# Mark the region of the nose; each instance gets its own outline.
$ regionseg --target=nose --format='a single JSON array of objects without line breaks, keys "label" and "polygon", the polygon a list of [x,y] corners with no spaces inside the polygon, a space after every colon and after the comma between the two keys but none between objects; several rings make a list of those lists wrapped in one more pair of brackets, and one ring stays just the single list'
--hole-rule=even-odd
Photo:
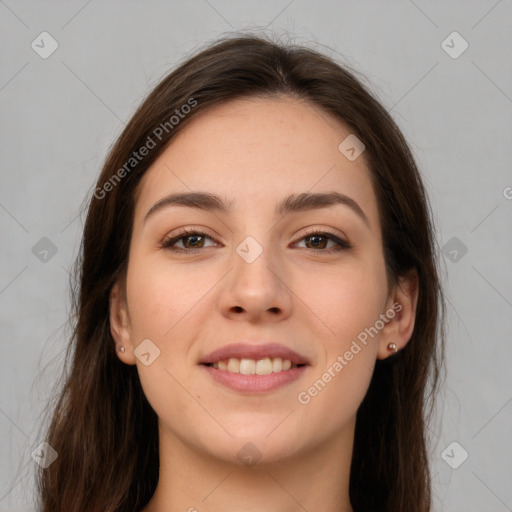
[{"label": "nose", "polygon": [[231,261],[233,267],[224,280],[219,295],[219,306],[223,315],[233,320],[243,321],[255,323],[269,321],[277,322],[288,318],[291,313],[292,305],[292,294],[289,274],[271,250],[263,249],[262,253],[253,261],[244,259],[240,254],[234,251]]}]

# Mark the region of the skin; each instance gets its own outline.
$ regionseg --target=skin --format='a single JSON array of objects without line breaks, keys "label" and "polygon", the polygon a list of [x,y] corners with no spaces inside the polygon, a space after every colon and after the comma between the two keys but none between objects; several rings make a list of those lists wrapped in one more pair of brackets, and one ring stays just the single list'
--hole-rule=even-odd
[{"label": "skin", "polygon": [[[285,96],[272,99],[242,99],[218,106],[190,122],[148,170],[138,188],[126,281],[117,282],[111,293],[110,324],[116,346],[127,349],[117,356],[127,365],[136,364],[144,392],[159,418],[160,478],[155,494],[143,512],[186,511],[261,511],[271,503],[273,511],[321,510],[327,512],[352,512],[348,489],[356,413],[368,388],[376,360],[390,356],[387,346],[391,341],[403,349],[412,334],[417,297],[416,278],[403,278],[393,289],[388,287],[377,203],[364,155],[350,162],[337,147],[351,132],[344,124],[303,101]],[[267,393],[249,394],[223,387],[198,365],[199,358],[226,344],[250,339],[276,341],[308,357],[311,364],[298,380]],[[367,344],[307,405],[297,399],[349,348],[354,340],[397,302],[403,307]],[[360,205],[367,218],[368,224],[348,206],[339,204],[316,210],[290,213],[281,219],[274,218],[274,206],[290,194],[332,192],[346,194]],[[150,208],[169,193],[192,191],[214,193],[232,202],[230,214],[172,205],[144,218]],[[184,227],[208,232],[193,254],[180,254],[160,247],[161,242]],[[354,246],[326,255],[335,242],[315,248],[305,235],[327,229]],[[235,248],[248,236],[252,236],[264,250],[252,264],[241,258]],[[147,367],[133,352],[147,338],[159,348],[161,354]],[[236,455],[250,441],[262,457],[255,465],[245,466]],[[177,243],[178,247],[192,240],[185,238]]]}]

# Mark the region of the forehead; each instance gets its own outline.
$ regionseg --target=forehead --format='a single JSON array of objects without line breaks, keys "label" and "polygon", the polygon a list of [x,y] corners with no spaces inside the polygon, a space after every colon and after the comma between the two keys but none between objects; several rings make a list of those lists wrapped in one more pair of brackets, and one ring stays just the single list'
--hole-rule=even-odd
[{"label": "forehead", "polygon": [[208,191],[230,200],[234,209],[255,208],[262,210],[266,204],[274,206],[286,195],[292,193],[337,191],[350,196],[363,206],[370,220],[378,223],[375,197],[364,154],[352,162],[339,151],[339,144],[352,133],[344,123],[309,103],[295,98],[248,98],[231,101],[204,112],[187,124],[146,172],[139,185],[136,209],[136,215],[142,215],[159,199],[171,192]]}]

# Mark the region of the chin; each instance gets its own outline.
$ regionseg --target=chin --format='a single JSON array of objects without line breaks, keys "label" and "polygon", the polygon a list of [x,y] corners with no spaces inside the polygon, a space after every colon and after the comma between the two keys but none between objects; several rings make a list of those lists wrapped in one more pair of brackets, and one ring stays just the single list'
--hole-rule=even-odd
[{"label": "chin", "polygon": [[206,434],[201,440],[200,444],[202,452],[207,452],[216,459],[225,463],[251,467],[256,464],[260,466],[282,461],[295,455],[304,449],[303,439],[294,438],[292,434],[285,429],[279,432],[277,430],[269,435],[269,430],[258,428],[253,427],[239,430],[230,430],[232,437],[225,433],[214,436]]}]

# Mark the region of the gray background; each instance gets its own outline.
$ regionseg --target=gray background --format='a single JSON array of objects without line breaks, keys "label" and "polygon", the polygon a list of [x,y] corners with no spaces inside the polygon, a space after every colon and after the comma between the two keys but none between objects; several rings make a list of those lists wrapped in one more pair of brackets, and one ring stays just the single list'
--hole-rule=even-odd
[{"label": "gray background", "polygon": [[[0,512],[33,511],[33,452],[40,443],[41,411],[46,404],[63,359],[68,333],[64,326],[69,310],[68,270],[77,252],[83,223],[79,206],[92,188],[109,147],[144,96],[175,65],[202,44],[227,31],[259,27],[309,45],[355,67],[371,80],[377,95],[394,116],[410,142],[428,186],[437,221],[448,300],[447,377],[431,429],[436,511],[512,511],[512,438],[511,333],[512,283],[511,274],[512,174],[512,78],[510,60],[512,37],[512,5],[510,1],[321,1],[291,0],[257,2],[216,0],[130,2],[98,1],[38,2],[0,0],[0,39],[2,44],[0,86],[1,187],[0,192],[1,263],[0,272],[1,357],[0,408]],[[58,49],[45,60],[30,47],[33,41],[42,46],[40,34],[46,30],[58,43]],[[470,44],[460,56],[463,42],[452,36],[443,42],[455,30]],[[51,240],[58,252],[41,253],[48,245],[43,236]],[[461,465],[465,450],[470,455]]]}]

